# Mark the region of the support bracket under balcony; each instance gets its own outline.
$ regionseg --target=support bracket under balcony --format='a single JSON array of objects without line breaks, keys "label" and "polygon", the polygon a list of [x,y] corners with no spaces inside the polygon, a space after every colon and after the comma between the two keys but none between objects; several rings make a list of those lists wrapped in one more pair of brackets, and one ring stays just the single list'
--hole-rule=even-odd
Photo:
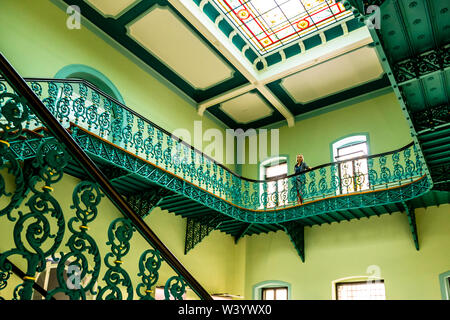
[{"label": "support bracket under balcony", "polygon": [[296,221],[290,221],[281,224],[285,231],[288,235],[291,241],[294,245],[303,263],[304,261],[305,263],[305,254],[304,229],[304,225]]},{"label": "support bracket under balcony", "polygon": [[240,229],[238,233],[235,237],[235,244],[237,244],[240,239],[245,236],[245,235],[253,225],[252,223],[246,223],[241,230]]},{"label": "support bracket under balcony", "polygon": [[419,241],[418,237],[416,221],[415,212],[415,208],[411,206],[411,204],[410,203],[402,202],[403,207],[405,208],[405,212],[407,216],[410,228],[413,238],[416,250],[419,250]]},{"label": "support bracket under balcony", "polygon": [[141,218],[145,218],[160,202],[164,197],[168,196],[171,192],[163,187],[155,187],[140,193],[132,194],[127,197],[127,201],[129,204]]}]

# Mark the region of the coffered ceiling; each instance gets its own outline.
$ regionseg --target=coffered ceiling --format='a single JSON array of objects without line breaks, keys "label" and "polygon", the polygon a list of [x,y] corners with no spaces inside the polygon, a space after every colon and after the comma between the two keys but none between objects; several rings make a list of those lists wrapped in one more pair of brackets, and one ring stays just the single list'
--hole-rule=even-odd
[{"label": "coffered ceiling", "polygon": [[382,69],[367,27],[354,18],[352,13],[333,0],[254,0],[248,1],[224,0],[62,0],[66,5],[79,5],[82,16],[166,79],[195,104],[200,115],[208,113],[231,128],[256,128],[282,121],[292,126],[297,116],[376,90],[390,86],[389,82]]}]

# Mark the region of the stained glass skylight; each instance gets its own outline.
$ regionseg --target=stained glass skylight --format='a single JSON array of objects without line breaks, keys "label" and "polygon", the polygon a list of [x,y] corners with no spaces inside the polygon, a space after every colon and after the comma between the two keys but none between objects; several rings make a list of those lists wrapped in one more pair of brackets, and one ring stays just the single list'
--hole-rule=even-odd
[{"label": "stained glass skylight", "polygon": [[352,15],[351,11],[346,11],[343,5],[333,0],[216,0],[212,0],[216,7],[220,10],[247,41],[261,56],[280,48],[287,44],[312,34]]}]

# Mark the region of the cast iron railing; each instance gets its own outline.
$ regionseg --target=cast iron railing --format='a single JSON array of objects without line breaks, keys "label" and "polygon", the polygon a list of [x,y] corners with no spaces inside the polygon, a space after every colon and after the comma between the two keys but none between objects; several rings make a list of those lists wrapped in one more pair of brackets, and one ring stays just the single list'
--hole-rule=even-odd
[{"label": "cast iron railing", "polygon": [[[0,171],[0,212],[2,239],[0,257],[0,290],[8,286],[13,270],[25,270],[22,279],[15,279],[18,283],[13,292],[13,298],[27,300],[35,298],[33,287],[37,287],[36,282],[46,269],[49,275],[49,265],[55,264],[57,285],[44,295],[47,300],[60,295],[72,299],[95,298],[99,300],[108,299],[133,299],[136,295],[141,299],[155,299],[155,285],[161,284],[159,280],[161,263],[165,261],[172,271],[164,271],[169,279],[163,284],[165,299],[182,299],[188,285],[201,299],[211,299],[210,295],[185,268],[139,216],[135,213],[88,156],[61,125],[4,57],[0,53],[0,72],[7,80],[2,83],[0,91]],[[79,182],[73,190],[71,210],[64,209],[51,193],[57,189],[69,160],[77,162],[90,179]],[[34,159],[27,161],[19,162],[11,148],[12,143],[25,138],[33,120],[36,124],[45,125],[52,139],[40,139]],[[114,217],[110,209],[99,214],[98,207],[105,195],[123,215]],[[132,255],[138,260],[129,262],[130,272],[123,268],[127,263],[125,255]],[[92,225],[97,226],[95,233],[89,230]],[[137,239],[133,234],[137,232],[142,236]],[[93,237],[108,240],[102,243]],[[102,283],[99,278],[102,273]]]},{"label": "cast iron railing", "polygon": [[[26,79],[29,85],[47,108],[64,127],[69,128],[81,129],[109,142],[146,161],[152,166],[158,167],[240,208],[248,210],[271,210],[296,206],[299,202],[299,196],[303,197],[304,203],[332,196],[383,189],[408,184],[423,176],[423,164],[416,149],[412,143],[396,151],[318,166],[298,176],[292,175],[262,180],[254,180],[239,176],[207,155],[191,146],[83,80],[51,79]],[[35,116],[30,115],[26,122],[25,128],[32,130],[43,125]],[[4,82],[0,82],[0,93],[11,92],[11,88]]]}]

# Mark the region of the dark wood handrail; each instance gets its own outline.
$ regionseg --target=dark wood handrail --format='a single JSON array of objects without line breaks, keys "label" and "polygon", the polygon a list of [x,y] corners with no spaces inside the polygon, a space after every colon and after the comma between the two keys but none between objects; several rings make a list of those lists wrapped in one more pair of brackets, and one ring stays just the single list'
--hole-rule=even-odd
[{"label": "dark wood handrail", "polygon": [[156,235],[148,225],[134,211],[120,194],[116,190],[112,185],[107,178],[67,131],[50,112],[4,56],[0,52],[0,68],[1,72],[15,91],[23,97],[27,102],[30,108],[46,126],[53,136],[57,138],[61,143],[65,145],[66,149],[85,171],[101,188],[104,193],[108,197],[124,216],[128,217],[135,226],[140,234],[154,247],[160,252],[164,260],[181,276],[182,276],[195,293],[202,299],[207,300],[212,300],[212,297],[188,271],[183,265]]}]

